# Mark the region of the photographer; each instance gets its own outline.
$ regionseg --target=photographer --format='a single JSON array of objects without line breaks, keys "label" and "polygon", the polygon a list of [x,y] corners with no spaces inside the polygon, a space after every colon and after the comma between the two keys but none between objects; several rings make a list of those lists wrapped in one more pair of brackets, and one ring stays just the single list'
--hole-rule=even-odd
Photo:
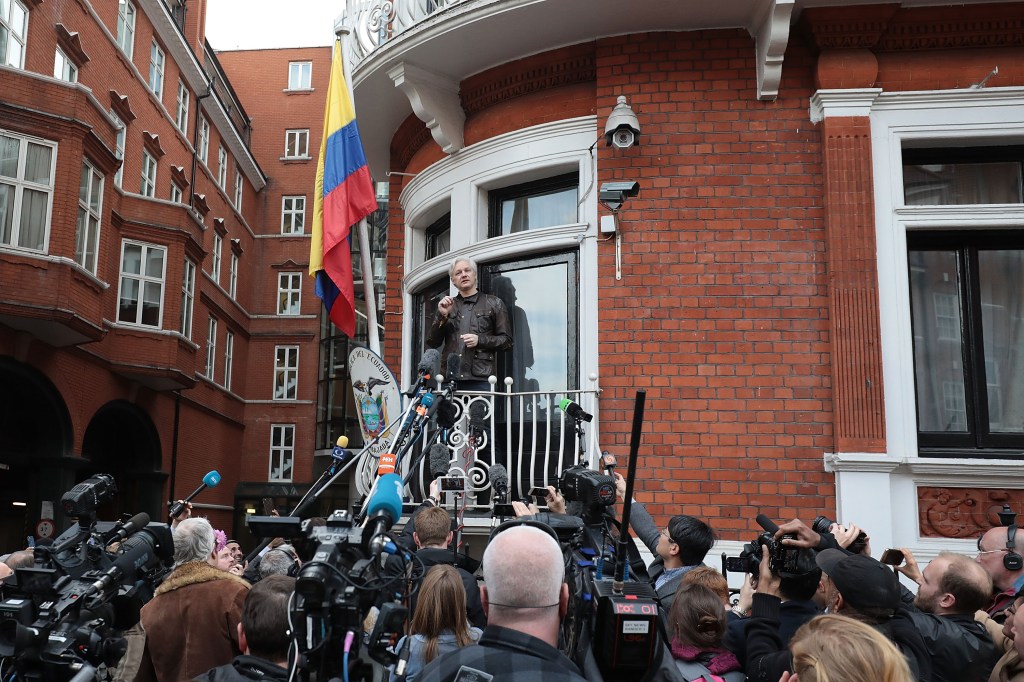
[{"label": "photographer", "polygon": [[[649,568],[649,575],[662,607],[667,611],[671,608],[675,593],[687,572],[701,565],[717,538],[711,527],[699,519],[684,514],[671,517],[666,527],[660,531],[642,503],[634,499],[630,524],[637,535],[656,557]],[[620,474],[615,473],[616,491],[621,500],[625,499],[626,481]]]},{"label": "photographer", "polygon": [[915,581],[920,586],[909,612],[911,619],[924,639],[933,655],[934,681],[939,682],[952,682],[986,680],[999,654],[994,643],[983,625],[974,620],[974,614],[988,605],[993,583],[984,568],[966,556],[943,551],[921,572],[912,553],[904,548],[905,565],[896,567],[896,571]]},{"label": "photographer", "polygon": [[[801,548],[797,552],[796,566],[798,570],[795,575],[779,576],[778,594],[780,601],[778,612],[778,635],[781,646],[787,646],[798,628],[822,612],[814,600],[821,584],[821,571],[816,564],[813,550]],[[744,665],[747,661],[747,627],[749,619],[745,618],[731,618],[725,637],[725,646],[736,655]],[[756,592],[759,584],[757,574],[747,572],[744,578]],[[747,554],[747,562],[752,560],[745,547],[743,556]],[[753,567],[748,565],[748,571]]]}]

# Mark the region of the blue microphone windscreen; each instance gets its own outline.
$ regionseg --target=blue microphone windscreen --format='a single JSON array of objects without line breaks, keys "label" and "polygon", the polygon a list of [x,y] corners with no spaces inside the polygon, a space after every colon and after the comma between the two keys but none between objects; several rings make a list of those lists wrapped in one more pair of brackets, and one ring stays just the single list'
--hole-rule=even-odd
[{"label": "blue microphone windscreen", "polygon": [[389,473],[381,476],[378,480],[377,487],[369,502],[367,509],[367,513],[370,517],[379,511],[383,510],[389,513],[395,522],[401,517],[402,507],[402,493],[404,486],[401,475],[394,473]]},{"label": "blue microphone windscreen", "polygon": [[221,476],[218,471],[212,470],[205,475],[203,479],[203,483],[209,487],[214,487],[218,485],[221,480]]}]

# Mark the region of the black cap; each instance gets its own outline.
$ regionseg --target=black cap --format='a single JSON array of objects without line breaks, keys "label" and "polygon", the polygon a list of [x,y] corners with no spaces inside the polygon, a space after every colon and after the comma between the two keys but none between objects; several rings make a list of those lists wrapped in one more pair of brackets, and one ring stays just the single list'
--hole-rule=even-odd
[{"label": "black cap", "polygon": [[858,554],[847,554],[837,549],[830,548],[819,552],[816,557],[816,563],[821,569],[835,584],[844,601],[856,610],[875,609],[888,609],[895,611],[901,603],[901,593],[898,580],[895,573],[884,565],[870,557]]}]

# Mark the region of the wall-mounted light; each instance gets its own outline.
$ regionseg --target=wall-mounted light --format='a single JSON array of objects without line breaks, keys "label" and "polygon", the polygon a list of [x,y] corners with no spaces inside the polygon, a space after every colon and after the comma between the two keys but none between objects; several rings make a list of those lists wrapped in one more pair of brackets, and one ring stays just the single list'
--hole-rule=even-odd
[{"label": "wall-mounted light", "polygon": [[618,96],[616,105],[612,110],[606,123],[605,132],[606,145],[622,149],[638,144],[638,139],[640,132],[639,124],[637,116],[628,104],[625,96]]},{"label": "wall-mounted light", "polygon": [[14,501],[10,504],[12,504],[12,506],[21,507],[26,507],[27,503],[26,502],[18,501]]}]

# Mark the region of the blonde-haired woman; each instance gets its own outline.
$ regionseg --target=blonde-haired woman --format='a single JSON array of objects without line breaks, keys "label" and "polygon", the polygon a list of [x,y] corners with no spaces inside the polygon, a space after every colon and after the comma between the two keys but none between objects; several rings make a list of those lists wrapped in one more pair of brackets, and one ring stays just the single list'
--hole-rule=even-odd
[{"label": "blonde-haired woman", "polygon": [[906,659],[892,642],[872,627],[854,619],[836,614],[816,617],[799,628],[790,643],[793,660],[792,674],[784,674],[779,682],[914,682]]},{"label": "blonde-haired woman", "polygon": [[[477,642],[482,634],[481,630],[470,626],[467,619],[466,602],[466,591],[459,573],[452,565],[438,564],[428,570],[421,584],[408,635],[402,638],[395,647],[395,651],[400,653],[404,647],[409,646],[409,656],[404,679],[408,682],[414,682],[423,667],[439,655]],[[392,673],[391,680],[397,677]]]}]

